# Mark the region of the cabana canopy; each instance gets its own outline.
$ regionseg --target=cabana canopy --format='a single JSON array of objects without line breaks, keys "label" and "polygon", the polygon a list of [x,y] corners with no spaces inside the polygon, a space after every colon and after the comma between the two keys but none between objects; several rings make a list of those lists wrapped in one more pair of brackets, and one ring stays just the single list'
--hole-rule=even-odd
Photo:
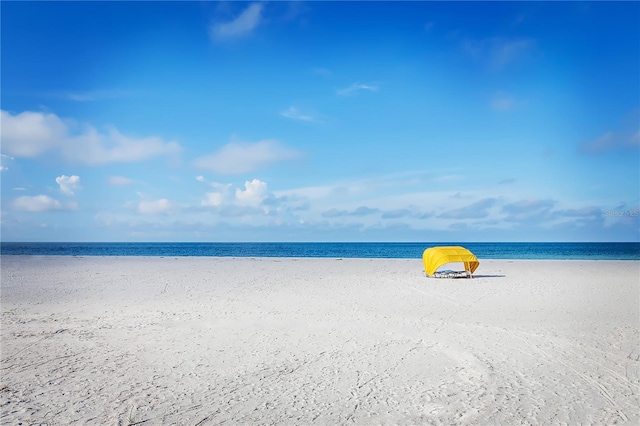
[{"label": "cabana canopy", "polygon": [[479,262],[474,254],[465,248],[460,246],[440,246],[426,249],[423,253],[423,260],[425,273],[429,276],[433,275],[438,268],[444,264],[458,262],[464,263],[465,270],[473,274],[479,265]]}]

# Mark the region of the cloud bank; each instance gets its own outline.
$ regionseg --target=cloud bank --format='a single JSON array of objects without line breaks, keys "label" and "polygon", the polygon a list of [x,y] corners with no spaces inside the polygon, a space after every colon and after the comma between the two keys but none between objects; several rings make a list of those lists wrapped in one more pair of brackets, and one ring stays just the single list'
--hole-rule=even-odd
[{"label": "cloud bank", "polygon": [[68,211],[77,210],[77,203],[71,202],[67,203],[63,203],[46,195],[39,195],[35,196],[22,196],[15,199],[11,204],[12,209],[20,211],[31,212],[59,211],[66,210]]},{"label": "cloud bank", "polygon": [[181,149],[180,145],[173,141],[167,142],[157,137],[137,138],[123,135],[114,127],[108,128],[105,134],[90,126],[84,126],[80,132],[73,132],[69,122],[64,121],[54,114],[28,111],[13,115],[4,110],[0,112],[2,125],[0,136],[2,144],[2,152],[12,155],[18,158],[33,158],[52,153],[56,153],[66,160],[73,163],[91,165],[97,165],[111,163],[124,163],[140,161],[162,155],[170,155],[179,153]]}]

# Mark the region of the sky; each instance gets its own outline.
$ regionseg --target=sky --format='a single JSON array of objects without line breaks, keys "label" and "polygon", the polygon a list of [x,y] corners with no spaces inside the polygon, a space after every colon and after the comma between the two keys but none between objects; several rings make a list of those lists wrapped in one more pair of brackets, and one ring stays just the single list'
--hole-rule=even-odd
[{"label": "sky", "polygon": [[1,165],[1,241],[209,241],[213,242],[274,241],[640,241],[640,3],[636,2],[252,2],[1,2]]}]

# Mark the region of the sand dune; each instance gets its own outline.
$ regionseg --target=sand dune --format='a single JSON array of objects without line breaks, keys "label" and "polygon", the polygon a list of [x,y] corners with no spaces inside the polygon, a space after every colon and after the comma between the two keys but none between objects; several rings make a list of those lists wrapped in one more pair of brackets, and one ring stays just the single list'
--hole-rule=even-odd
[{"label": "sand dune", "polygon": [[421,260],[219,258],[51,257],[3,256],[2,261],[2,306],[0,424],[87,424],[150,425],[281,424],[285,425],[388,424],[501,424],[638,424],[640,420],[640,262],[631,261],[482,261],[473,280],[437,280],[423,277]]}]

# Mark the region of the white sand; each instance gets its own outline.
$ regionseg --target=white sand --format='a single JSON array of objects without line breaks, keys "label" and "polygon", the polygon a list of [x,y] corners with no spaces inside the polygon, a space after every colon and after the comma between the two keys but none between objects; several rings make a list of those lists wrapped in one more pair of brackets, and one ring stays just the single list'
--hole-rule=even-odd
[{"label": "white sand", "polygon": [[2,298],[0,423],[5,424],[190,425],[239,424],[329,425],[346,424],[480,424],[513,425],[638,424],[640,420],[640,261],[482,261],[475,280],[428,279],[423,276],[421,260],[303,259],[33,257],[5,256],[1,260]]}]

